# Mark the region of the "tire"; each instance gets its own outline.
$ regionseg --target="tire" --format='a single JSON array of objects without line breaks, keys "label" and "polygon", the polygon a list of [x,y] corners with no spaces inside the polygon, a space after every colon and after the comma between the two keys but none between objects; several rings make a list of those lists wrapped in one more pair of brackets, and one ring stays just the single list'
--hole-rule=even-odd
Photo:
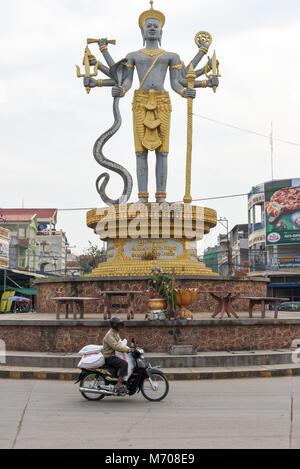
[{"label": "tire", "polygon": [[[148,400],[152,402],[157,402],[161,401],[168,395],[169,391],[169,384],[167,378],[163,375],[157,373],[153,373],[150,377],[144,379],[142,384],[141,391],[144,397]],[[150,381],[151,378],[152,382],[158,386],[157,391],[153,390]],[[158,392],[157,396],[154,395]]]},{"label": "tire", "polygon": [[[104,378],[100,375],[97,373],[92,373],[87,375],[82,379],[80,383],[80,387],[90,387],[91,383],[96,379],[101,384],[105,384]],[[106,395],[102,395],[93,393],[88,393],[80,391],[83,397],[88,400],[91,401],[97,401],[102,400],[105,396]]]}]

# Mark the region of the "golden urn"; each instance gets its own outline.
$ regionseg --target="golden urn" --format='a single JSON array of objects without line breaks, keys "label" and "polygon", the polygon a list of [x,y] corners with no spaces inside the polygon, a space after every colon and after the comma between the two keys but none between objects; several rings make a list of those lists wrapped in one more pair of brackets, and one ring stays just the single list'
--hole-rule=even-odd
[{"label": "golden urn", "polygon": [[197,294],[199,290],[199,288],[195,288],[191,289],[175,289],[178,307],[179,305],[180,307],[179,319],[193,319],[193,315],[186,307],[192,304],[195,300]]},{"label": "golden urn", "polygon": [[154,297],[150,297],[149,302],[148,300],[148,305],[150,312],[155,311],[166,310],[167,308],[167,302],[164,297],[160,297],[157,295]]}]

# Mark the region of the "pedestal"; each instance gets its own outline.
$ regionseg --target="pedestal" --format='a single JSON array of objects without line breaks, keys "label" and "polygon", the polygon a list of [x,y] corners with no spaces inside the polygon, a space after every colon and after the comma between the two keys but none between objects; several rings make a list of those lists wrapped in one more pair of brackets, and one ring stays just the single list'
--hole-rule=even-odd
[{"label": "pedestal", "polygon": [[204,263],[198,262],[197,251],[197,241],[202,239],[217,223],[217,215],[214,210],[190,205],[165,203],[163,204],[149,203],[147,204],[130,204],[113,206],[89,211],[87,215],[87,226],[100,236],[100,239],[107,242],[107,262],[101,264],[87,277],[132,276],[139,276],[150,275],[153,267],[160,267],[166,273],[181,275],[214,276],[218,275],[206,267]]}]

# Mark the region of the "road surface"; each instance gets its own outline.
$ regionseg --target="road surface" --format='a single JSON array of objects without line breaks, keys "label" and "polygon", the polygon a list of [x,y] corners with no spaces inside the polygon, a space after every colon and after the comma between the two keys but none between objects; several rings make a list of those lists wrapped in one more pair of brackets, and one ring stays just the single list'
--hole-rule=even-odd
[{"label": "road surface", "polygon": [[152,403],[145,400],[142,395],[123,398],[107,398],[98,402],[89,402],[83,399],[78,390],[78,386],[70,382],[48,381],[0,380],[0,448],[35,448],[89,448],[142,449],[247,448],[300,448],[300,377],[295,377],[279,378],[170,382],[170,395],[161,403]]}]

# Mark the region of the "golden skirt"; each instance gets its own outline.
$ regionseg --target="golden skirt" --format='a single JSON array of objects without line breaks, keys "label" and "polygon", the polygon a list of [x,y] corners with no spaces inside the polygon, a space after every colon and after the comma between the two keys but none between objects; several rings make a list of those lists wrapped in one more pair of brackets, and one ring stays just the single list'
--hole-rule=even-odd
[{"label": "golden skirt", "polygon": [[140,90],[136,90],[134,95],[133,106],[133,123],[134,129],[135,151],[138,152],[153,151],[169,153],[170,122],[172,109],[169,93],[165,91],[162,92],[153,90],[146,91]]}]

